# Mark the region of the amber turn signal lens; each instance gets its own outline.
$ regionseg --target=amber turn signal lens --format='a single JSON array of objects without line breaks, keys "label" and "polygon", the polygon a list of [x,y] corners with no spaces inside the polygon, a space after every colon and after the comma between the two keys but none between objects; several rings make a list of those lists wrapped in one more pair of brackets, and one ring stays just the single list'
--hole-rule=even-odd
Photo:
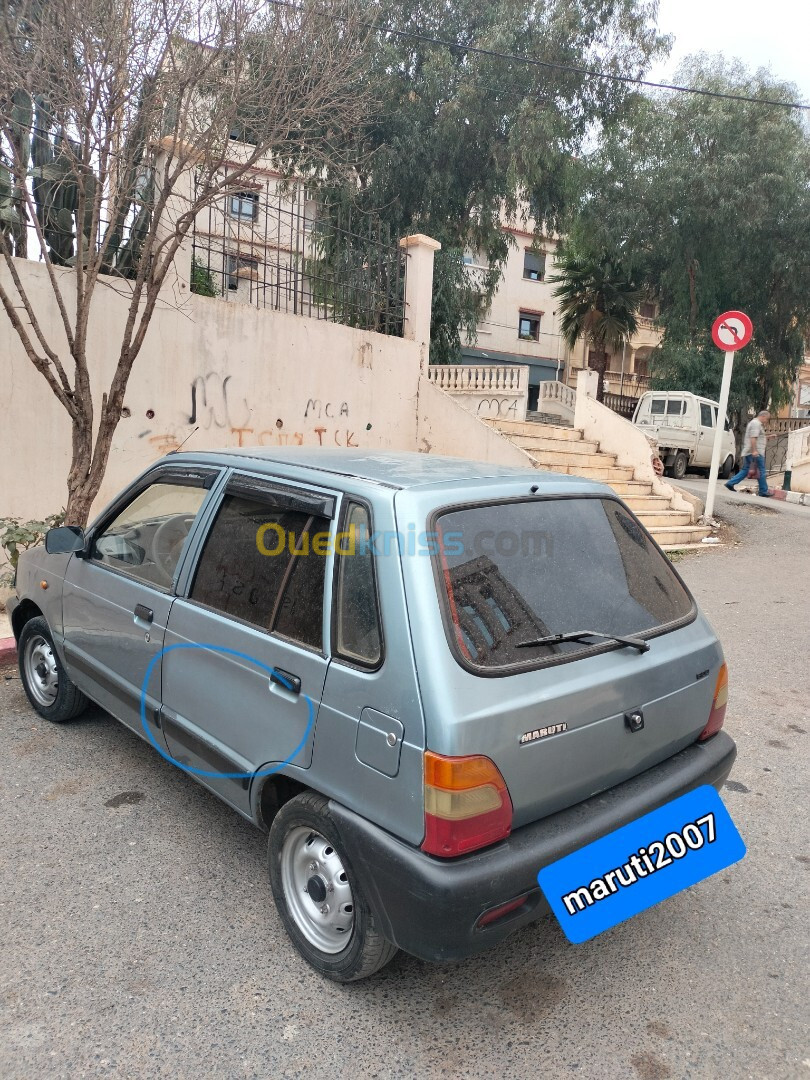
[{"label": "amber turn signal lens", "polygon": [[728,671],[727,666],[724,662],[719,671],[712,705],[707,723],[699,737],[699,741],[704,741],[719,731],[723,726],[728,698]]}]

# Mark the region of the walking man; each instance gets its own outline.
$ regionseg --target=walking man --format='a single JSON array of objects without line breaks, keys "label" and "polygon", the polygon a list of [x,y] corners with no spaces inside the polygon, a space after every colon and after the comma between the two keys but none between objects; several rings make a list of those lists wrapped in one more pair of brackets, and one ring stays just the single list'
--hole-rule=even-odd
[{"label": "walking man", "polygon": [[743,459],[741,470],[726,482],[725,487],[733,491],[738,483],[747,477],[752,462],[756,462],[758,469],[759,496],[764,497],[770,496],[766,478],[765,459],[766,436],[764,426],[770,417],[768,410],[762,410],[747,425],[743,441],[742,452]]}]

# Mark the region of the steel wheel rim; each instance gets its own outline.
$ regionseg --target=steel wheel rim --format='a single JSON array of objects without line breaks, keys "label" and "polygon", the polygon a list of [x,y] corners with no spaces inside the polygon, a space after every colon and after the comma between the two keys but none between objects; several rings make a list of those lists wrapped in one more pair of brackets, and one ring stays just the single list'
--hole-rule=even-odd
[{"label": "steel wheel rim", "polygon": [[46,708],[52,706],[58,694],[58,672],[57,661],[51,644],[40,634],[33,636],[26,644],[24,659],[24,669],[27,687],[37,703]]},{"label": "steel wheel rim", "polygon": [[285,838],[281,853],[281,875],[283,891],[289,912],[296,926],[310,944],[323,953],[334,955],[348,947],[354,927],[355,909],[353,896],[346,872],[338,853],[330,841],[313,829],[299,826],[291,830]]}]

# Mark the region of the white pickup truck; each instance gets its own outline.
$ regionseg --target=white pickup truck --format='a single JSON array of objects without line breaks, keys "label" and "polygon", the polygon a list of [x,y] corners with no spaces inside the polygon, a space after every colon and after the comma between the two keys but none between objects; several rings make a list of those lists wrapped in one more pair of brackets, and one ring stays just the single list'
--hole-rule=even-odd
[{"label": "white pickup truck", "polygon": [[[685,475],[687,468],[700,469],[708,471],[710,467],[719,407],[718,402],[683,391],[649,391],[638,400],[632,422],[657,439],[659,456],[663,463],[667,474],[679,480]],[[726,417],[722,437],[719,475],[725,479],[732,475],[736,454],[736,445]]]}]

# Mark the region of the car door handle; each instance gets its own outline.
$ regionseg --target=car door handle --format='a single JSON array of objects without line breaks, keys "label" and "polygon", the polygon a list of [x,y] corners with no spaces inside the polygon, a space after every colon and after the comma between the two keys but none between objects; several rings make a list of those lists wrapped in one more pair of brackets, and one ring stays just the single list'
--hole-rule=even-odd
[{"label": "car door handle", "polygon": [[153,610],[142,604],[137,604],[134,609],[135,618],[151,623],[153,620],[154,615]]},{"label": "car door handle", "polygon": [[270,681],[295,694],[299,694],[301,690],[301,678],[295,675],[282,669],[274,668],[270,676]]}]

